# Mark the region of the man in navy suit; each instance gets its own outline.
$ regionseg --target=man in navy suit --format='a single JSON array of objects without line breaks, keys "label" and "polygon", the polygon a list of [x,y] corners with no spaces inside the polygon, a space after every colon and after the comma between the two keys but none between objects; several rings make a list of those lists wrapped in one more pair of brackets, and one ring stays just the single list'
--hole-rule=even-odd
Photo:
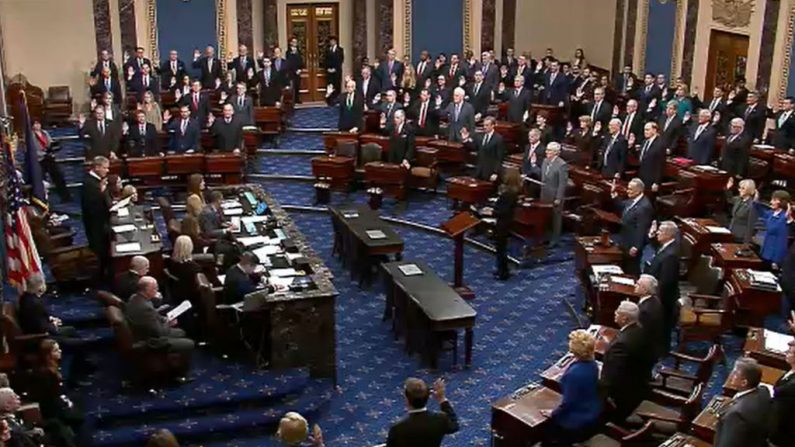
[{"label": "man in navy suit", "polygon": [[[274,47],[272,51],[272,56],[271,60],[273,69],[275,69],[277,74],[286,86],[288,82],[287,67],[287,61],[282,57],[282,53],[280,47]],[[259,55],[259,59],[260,65],[263,65],[264,53],[260,52]]]},{"label": "man in navy suit", "polygon": [[[193,153],[201,150],[200,141],[200,127],[196,120],[191,118],[191,113],[188,105],[180,105],[180,117],[171,121],[167,128],[170,133],[172,133],[170,150],[179,154],[186,153]],[[170,112],[166,111],[164,117],[166,120],[170,118]]]},{"label": "man in navy suit", "polygon": [[236,85],[236,93],[227,99],[227,104],[231,104],[234,110],[234,113],[242,126],[253,126],[254,124],[253,99],[246,94],[246,85],[242,82],[238,82]]},{"label": "man in navy suit", "polygon": [[159,99],[160,91],[160,82],[152,75],[152,71],[150,65],[143,65],[141,74],[137,77],[133,83],[132,89],[137,93],[138,101],[143,102],[144,95],[147,91],[151,92],[156,101]]},{"label": "man in navy suit", "polygon": [[[730,379],[733,385],[740,390],[732,399],[718,411],[713,447],[766,447],[772,413],[772,402],[770,392],[767,387],[761,385],[762,375],[762,369],[756,360],[748,357],[741,357],[735,363]],[[791,425],[792,420],[790,415],[789,420]],[[782,445],[793,445],[790,443]]]},{"label": "man in navy suit", "polygon": [[194,80],[192,84],[192,92],[188,95],[184,95],[180,98],[179,105],[189,107],[191,115],[197,120],[200,127],[207,127],[207,119],[210,112],[209,100],[206,94],[202,92],[202,83],[198,80]]},{"label": "man in navy suit", "polygon": [[642,137],[644,121],[642,114],[638,110],[639,105],[636,99],[629,99],[626,104],[626,112],[620,116],[622,122],[621,133],[628,141],[632,135],[632,142],[640,141]]},{"label": "man in navy suit", "polygon": [[379,73],[379,77],[382,81],[381,87],[384,91],[391,88],[395,89],[399,87],[401,79],[403,75],[404,67],[402,63],[396,59],[396,51],[391,47],[387,52],[387,58],[382,62],[378,68]]},{"label": "man in navy suit", "polygon": [[540,168],[545,157],[546,149],[545,145],[541,141],[541,133],[539,129],[533,128],[528,133],[528,144],[525,148],[523,156],[522,173],[524,176],[529,177]]},{"label": "man in navy suit", "polygon": [[794,147],[795,149],[795,98],[789,96],[781,100],[781,109],[774,118],[775,128],[769,133],[770,137],[770,143],[776,148],[782,150],[788,150],[791,154]]},{"label": "man in navy suit", "polygon": [[655,76],[651,73],[646,73],[644,77],[644,84],[639,91],[639,104],[641,112],[644,114],[647,120],[655,120],[659,111],[658,103],[659,103],[661,95],[661,91],[659,87],[655,82]]},{"label": "man in navy suit", "polygon": [[136,111],[136,122],[128,127],[125,154],[129,157],[141,157],[162,155],[160,148],[160,144],[156,129],[154,125],[146,122],[146,116],[143,110]]},{"label": "man in navy suit", "polygon": [[198,49],[194,51],[194,56],[192,65],[194,69],[200,69],[200,80],[203,88],[211,89],[215,88],[216,79],[221,79],[221,62],[215,55],[214,47],[208,45],[205,50],[205,54],[203,57]]},{"label": "man in navy suit", "polygon": [[281,102],[282,90],[284,83],[284,77],[272,65],[270,58],[264,57],[259,61],[263,68],[258,74],[259,80],[259,87],[260,91],[259,96],[260,106],[266,107],[270,107],[274,106],[279,107]]},{"label": "man in navy suit", "polygon": [[658,296],[664,309],[664,342],[666,347],[670,346],[670,334],[677,320],[676,316],[677,303],[680,297],[679,286],[679,247],[677,242],[679,235],[679,231],[674,221],[664,221],[657,227],[656,223],[652,224],[649,235],[655,250],[654,256],[645,267],[644,272],[657,278],[658,286]]},{"label": "man in navy suit", "polygon": [[227,63],[227,70],[235,70],[235,81],[245,81],[247,73],[249,69],[253,71],[255,70],[255,63],[254,58],[248,55],[248,50],[246,45],[241,44],[239,47],[239,55]]},{"label": "man in navy suit", "polygon": [[460,64],[459,55],[453,52],[450,57],[450,61],[448,66],[443,69],[440,74],[444,74],[449,85],[458,85],[459,79],[461,76],[465,76],[465,71],[462,64]]},{"label": "man in navy suit", "polygon": [[524,87],[525,83],[523,77],[518,76],[514,78],[514,87],[508,93],[509,98],[508,100],[507,121],[514,123],[522,123],[524,120],[524,115],[529,111],[531,104],[531,94],[530,90]]},{"label": "man in navy suit", "polygon": [[[486,114],[491,98],[492,90],[485,85],[484,80],[483,73],[477,70],[474,75],[474,80],[468,89],[468,101],[473,106],[476,116],[476,121],[482,116]],[[444,103],[441,107],[445,107]],[[521,118],[517,122],[521,122]]]},{"label": "man in navy suit", "polygon": [[649,274],[641,274],[635,286],[634,292],[639,298],[638,302],[639,312],[639,322],[646,335],[647,339],[651,341],[654,346],[654,358],[655,362],[667,354],[670,347],[670,330],[666,334],[665,325],[665,311],[658,295],[658,282],[656,278]]},{"label": "man in navy suit", "polygon": [[650,189],[654,192],[657,191],[662,178],[665,165],[666,150],[663,140],[658,134],[658,124],[653,122],[649,122],[644,125],[644,140],[640,147],[638,155],[640,164],[637,175],[642,180],[644,184],[650,185]]},{"label": "man in navy suit", "polygon": [[100,58],[95,65],[89,76],[95,77],[99,76],[103,69],[107,68],[109,70],[111,77],[118,81],[118,68],[108,50],[102,50],[100,53]]},{"label": "man in navy suit", "polygon": [[376,102],[376,96],[380,93],[381,89],[380,84],[376,78],[372,76],[372,70],[368,65],[361,68],[361,78],[358,82],[357,90],[362,94],[366,110],[373,108]]},{"label": "man in navy suit", "polygon": [[761,141],[764,130],[767,117],[766,107],[759,103],[759,94],[755,90],[748,93],[746,101],[746,107],[742,108],[741,115],[745,122],[746,131],[753,137],[755,143]]},{"label": "man in navy suit", "polygon": [[363,98],[356,89],[356,81],[350,80],[345,84],[346,92],[339,97],[339,110],[338,129],[341,131],[349,131],[355,133],[359,131],[359,129],[363,129],[363,123],[364,103]]},{"label": "man in navy suit", "polygon": [[255,291],[259,282],[259,278],[255,273],[255,268],[259,263],[257,256],[250,252],[244,252],[240,257],[239,262],[231,267],[226,271],[226,275],[224,283],[224,300],[226,304],[234,304],[244,301],[245,296]]},{"label": "man in navy suit", "polygon": [[606,177],[620,179],[624,172],[626,164],[628,148],[627,139],[620,132],[622,125],[621,120],[615,118],[610,121],[608,128],[608,134],[603,137],[600,150],[601,154],[599,166],[602,174]]},{"label": "man in navy suit", "polygon": [[[457,417],[450,403],[446,398],[444,382],[440,379],[433,384],[433,394],[423,380],[414,378],[408,378],[403,389],[409,413],[398,422],[390,427],[385,447],[439,447],[445,435],[457,432],[459,428]],[[432,393],[439,404],[442,413],[435,413],[427,410],[427,402]]]},{"label": "man in navy suit", "polygon": [[495,127],[496,121],[494,117],[488,116],[484,119],[484,132],[470,136],[469,130],[461,129],[464,147],[471,152],[474,151],[477,155],[477,160],[475,177],[483,181],[497,182],[505,154],[505,146],[501,135],[495,132]]},{"label": "man in navy suit", "polygon": [[413,118],[417,135],[422,136],[429,136],[436,137],[439,133],[439,113],[435,105],[431,100],[431,92],[427,89],[421,89],[419,99],[410,109],[408,114]]},{"label": "man in navy suit", "polygon": [[680,137],[682,136],[683,123],[681,118],[677,115],[678,103],[675,99],[667,102],[664,115],[659,119],[659,123],[660,136],[666,151],[666,155],[674,154],[679,144]]},{"label": "man in navy suit", "polygon": [[390,138],[389,142],[388,163],[399,164],[408,170],[411,166],[414,160],[415,144],[415,136],[412,129],[405,121],[405,112],[401,109],[394,112],[393,119],[387,127],[388,134]]},{"label": "man in navy suit", "polygon": [[498,64],[494,63],[492,54],[488,51],[483,51],[481,57],[481,64],[478,69],[483,73],[485,85],[488,85],[490,90],[495,90],[499,83],[500,74]]},{"label": "man in navy suit", "polygon": [[300,93],[301,73],[304,68],[304,60],[298,45],[298,41],[296,37],[292,37],[289,42],[289,45],[286,54],[286,63],[287,77],[294,92],[295,103],[299,104],[302,102]]},{"label": "man in navy suit", "polygon": [[185,65],[183,61],[178,58],[178,52],[175,50],[170,50],[168,60],[162,62],[159,68],[159,72],[162,83],[161,86],[165,89],[169,89],[173,85],[179,84],[186,73]]},{"label": "man in navy suit", "polygon": [[715,128],[711,123],[712,115],[708,109],[701,109],[698,114],[697,123],[694,124],[688,135],[688,146],[687,153],[689,158],[699,165],[704,165],[709,164],[712,160],[717,132]]},{"label": "man in navy suit", "polygon": [[556,105],[562,108],[569,88],[566,76],[561,73],[559,69],[560,66],[558,61],[552,61],[550,64],[550,69],[548,73],[546,73],[544,80],[544,90],[542,94],[545,104]]},{"label": "man in navy suit", "polygon": [[791,415],[795,413],[795,341],[790,341],[785,355],[785,359],[790,369],[776,382],[773,395],[773,425],[769,440],[771,444],[776,447],[780,447],[791,446],[795,439],[795,424],[792,424]]},{"label": "man in navy suit", "polygon": [[117,78],[114,78],[110,69],[104,68],[101,71],[101,75],[95,80],[91,86],[91,96],[95,98],[101,96],[105,93],[108,92],[112,93],[115,105],[121,104],[122,97],[121,94],[121,88]]},{"label": "man in navy suit", "polygon": [[[125,69],[128,73],[131,66],[132,69],[133,77],[139,76],[142,71],[142,67],[145,65],[149,65],[151,68],[151,61],[147,58],[144,57],[144,47],[137,47],[135,50],[135,55],[131,57],[126,61],[125,65]],[[128,77],[128,82],[132,80]]]},{"label": "man in navy suit", "polygon": [[588,108],[588,113],[595,127],[597,122],[601,125],[602,133],[606,129],[610,119],[612,118],[613,106],[605,100],[605,93],[604,88],[599,87],[599,88],[594,89],[594,100],[589,109]]},{"label": "man in navy suit", "polygon": [[[627,193],[628,199],[619,204],[622,210],[621,219],[621,229],[619,235],[619,245],[624,257],[624,271],[631,275],[638,275],[640,271],[640,258],[647,239],[654,212],[651,204],[644,194],[645,184],[638,178],[632,178],[627,187]],[[611,197],[616,198],[615,185],[611,193]]]}]

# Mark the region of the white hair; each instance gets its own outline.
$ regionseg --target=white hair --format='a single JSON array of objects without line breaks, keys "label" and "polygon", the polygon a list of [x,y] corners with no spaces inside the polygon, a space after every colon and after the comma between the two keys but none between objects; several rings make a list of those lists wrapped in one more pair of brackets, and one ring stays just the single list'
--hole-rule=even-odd
[{"label": "white hair", "polygon": [[546,147],[546,149],[555,153],[560,153],[561,149],[561,147],[560,143],[556,142],[550,142]]},{"label": "white hair", "polygon": [[634,185],[643,190],[645,189],[645,183],[639,178],[633,178],[628,182],[628,186],[633,185]]},{"label": "white hair", "polygon": [[653,295],[657,293],[658,286],[658,282],[656,278],[649,274],[642,274],[638,279],[637,283],[642,289],[646,294]]},{"label": "white hair", "polygon": [[633,302],[628,300],[623,300],[619,305],[616,312],[621,314],[625,316],[632,322],[637,322],[639,317],[639,308],[637,304]]},{"label": "white hair", "polygon": [[672,221],[662,221],[659,226],[659,230],[673,237],[677,236],[679,231],[677,225]]},{"label": "white hair", "polygon": [[622,126],[622,122],[620,119],[616,118],[612,118],[609,122],[610,125],[616,124],[617,125],[620,127]]}]

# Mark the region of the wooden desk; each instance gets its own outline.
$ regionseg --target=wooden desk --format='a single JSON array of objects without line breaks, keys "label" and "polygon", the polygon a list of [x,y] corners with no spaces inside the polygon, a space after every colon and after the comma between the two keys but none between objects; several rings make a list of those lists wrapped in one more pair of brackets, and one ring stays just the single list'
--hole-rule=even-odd
[{"label": "wooden desk", "polygon": [[592,265],[613,264],[620,264],[622,260],[622,253],[620,247],[611,240],[609,246],[602,245],[600,236],[584,236],[575,238],[575,268],[579,271],[584,271],[589,269]]},{"label": "wooden desk", "polygon": [[[423,261],[403,261],[383,263],[382,268],[385,273],[386,303],[384,314],[385,318],[394,317],[396,321],[395,328],[401,328],[410,352],[416,351],[421,352],[432,368],[436,368],[438,353],[444,340],[450,331],[455,332],[456,339],[458,330],[463,329],[465,333],[465,366],[469,366],[471,362],[473,343],[473,330],[477,313],[447,282],[442,279]],[[406,275],[400,268],[412,265],[418,267],[422,273],[414,275]]]},{"label": "wooden desk", "polygon": [[661,442],[660,447],[712,447],[711,443],[698,438],[694,436],[681,433],[677,433],[662,443]]},{"label": "wooden desk", "polygon": [[447,195],[449,199],[457,200],[466,205],[485,203],[489,197],[495,190],[495,185],[491,182],[477,179],[473,177],[465,176],[460,177],[455,177],[448,179],[447,186]]},{"label": "wooden desk", "polygon": [[530,385],[498,400],[492,404],[491,425],[494,447],[524,447],[541,441],[544,428],[547,418],[541,414],[541,411],[552,411],[561,403],[562,396],[551,389],[534,384]]},{"label": "wooden desk", "polygon": [[[745,268],[758,269],[763,269],[764,265],[762,261],[751,248],[750,244],[726,243],[714,243],[710,245],[711,252],[715,255],[715,260],[716,264],[724,269],[724,277],[729,277],[731,270]],[[749,256],[738,256],[737,252],[741,250],[747,252]]]},{"label": "wooden desk", "polygon": [[588,328],[588,332],[593,335],[596,341],[595,346],[595,356],[598,360],[603,358],[609,346],[618,334],[619,333],[619,329],[612,327],[594,324]]},{"label": "wooden desk", "polygon": [[634,290],[634,285],[625,285],[611,280],[616,277],[630,279],[634,281],[637,279],[629,275],[610,275],[607,280],[595,285],[596,289],[596,297],[592,319],[594,323],[606,326],[615,327],[614,314],[621,302],[628,299],[637,302],[640,297]]},{"label": "wooden desk", "polygon": [[781,292],[756,287],[752,286],[749,276],[746,269],[737,269],[732,272],[728,278],[728,283],[731,288],[731,296],[735,299],[736,309],[736,315],[735,324],[739,326],[752,327],[760,327],[764,326],[764,320],[767,315],[780,313]]},{"label": "wooden desk", "polygon": [[772,171],[775,177],[790,180],[795,180],[795,155],[791,155],[787,153],[783,153],[779,152],[774,155]]},{"label": "wooden desk", "polygon": [[712,243],[733,243],[733,236],[729,233],[710,231],[709,227],[715,227],[724,228],[721,224],[711,218],[676,218],[685,237],[689,237],[692,247],[692,255],[693,259],[697,259],[699,255],[707,253]]},{"label": "wooden desk", "polygon": [[715,395],[711,400],[693,421],[692,429],[695,435],[704,440],[709,442],[713,442],[719,413],[725,405],[730,399],[728,396]]},{"label": "wooden desk", "polygon": [[783,370],[789,370],[790,367],[785,358],[785,354],[765,349],[765,333],[764,329],[758,328],[749,328],[745,342],[742,350],[749,356],[756,359],[760,364]]},{"label": "wooden desk", "polygon": [[[543,385],[559,393],[562,393],[561,380],[562,377],[570,365],[574,363],[576,359],[573,354],[567,353],[552,365],[540,374]],[[602,366],[601,362],[597,361],[597,364],[600,370]]]},{"label": "wooden desk", "polygon": [[[761,383],[773,386],[786,372],[785,370],[779,369],[764,365],[760,365],[762,370],[762,376]],[[730,397],[732,397],[740,390],[733,385],[734,377],[737,371],[733,370],[727,378],[723,386],[723,395]]]},{"label": "wooden desk", "polygon": [[346,192],[350,190],[355,173],[355,161],[352,157],[336,156],[326,156],[324,155],[311,158],[312,174],[318,179],[327,178],[333,190]]},{"label": "wooden desk", "polygon": [[[126,208],[130,211],[128,216],[122,217],[115,215],[111,218],[112,226],[127,225],[133,225],[135,230],[116,234],[111,228],[111,255],[114,274],[119,274],[128,270],[131,259],[135,256],[145,256],[150,262],[149,274],[158,278],[163,272],[162,244],[161,237],[151,217],[151,209],[145,210],[143,206],[133,206]],[[116,251],[118,246],[127,243],[136,243],[140,245],[140,250],[120,252]]]}]

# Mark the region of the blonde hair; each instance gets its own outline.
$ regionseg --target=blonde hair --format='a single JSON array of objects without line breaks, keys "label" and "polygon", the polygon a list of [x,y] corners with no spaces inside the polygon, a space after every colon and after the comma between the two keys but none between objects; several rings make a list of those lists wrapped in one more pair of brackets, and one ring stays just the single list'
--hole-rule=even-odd
[{"label": "blonde hair", "polygon": [[595,347],[595,338],[585,330],[580,329],[573,331],[569,334],[569,351],[576,357],[581,360],[593,360]]},{"label": "blonde hair", "polygon": [[137,194],[137,190],[135,186],[128,184],[123,187],[121,194],[122,199],[132,196]]},{"label": "blonde hair", "polygon": [[198,217],[202,210],[204,204],[199,195],[195,194],[191,194],[186,201],[186,208],[187,214],[194,217]]},{"label": "blonde hair", "polygon": [[192,259],[193,243],[189,235],[181,235],[176,238],[173,249],[171,257],[173,261],[178,262],[183,262],[188,261]]},{"label": "blonde hair", "polygon": [[581,122],[587,123],[588,126],[591,126],[593,122],[593,121],[589,115],[583,115],[578,118],[579,122],[583,123]]},{"label": "blonde hair", "polygon": [[305,418],[296,412],[289,412],[284,415],[280,421],[276,436],[281,441],[288,445],[297,445],[307,439],[308,431],[308,424]]}]

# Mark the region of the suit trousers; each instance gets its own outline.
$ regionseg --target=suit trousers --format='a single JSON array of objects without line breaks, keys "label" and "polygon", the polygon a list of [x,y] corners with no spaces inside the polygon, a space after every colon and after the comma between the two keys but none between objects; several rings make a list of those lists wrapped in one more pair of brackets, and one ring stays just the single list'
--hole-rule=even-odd
[{"label": "suit trousers", "polygon": [[553,206],[552,210],[552,214],[551,233],[549,237],[551,245],[556,245],[559,243],[562,230],[562,222],[563,204],[557,206]]},{"label": "suit trousers", "polygon": [[495,235],[496,263],[496,268],[498,275],[504,276],[509,274],[508,257],[508,243],[509,235]]},{"label": "suit trousers", "polygon": [[54,158],[51,154],[47,154],[41,159],[40,163],[43,173],[47,174],[54,185],[57,193],[63,202],[69,202],[72,200],[71,195],[68,189],[62,172]]},{"label": "suit trousers", "polygon": [[624,252],[622,262],[622,268],[626,274],[630,275],[639,276],[641,273],[641,258],[642,248],[639,248],[637,256],[634,257],[630,256],[628,252]]}]

